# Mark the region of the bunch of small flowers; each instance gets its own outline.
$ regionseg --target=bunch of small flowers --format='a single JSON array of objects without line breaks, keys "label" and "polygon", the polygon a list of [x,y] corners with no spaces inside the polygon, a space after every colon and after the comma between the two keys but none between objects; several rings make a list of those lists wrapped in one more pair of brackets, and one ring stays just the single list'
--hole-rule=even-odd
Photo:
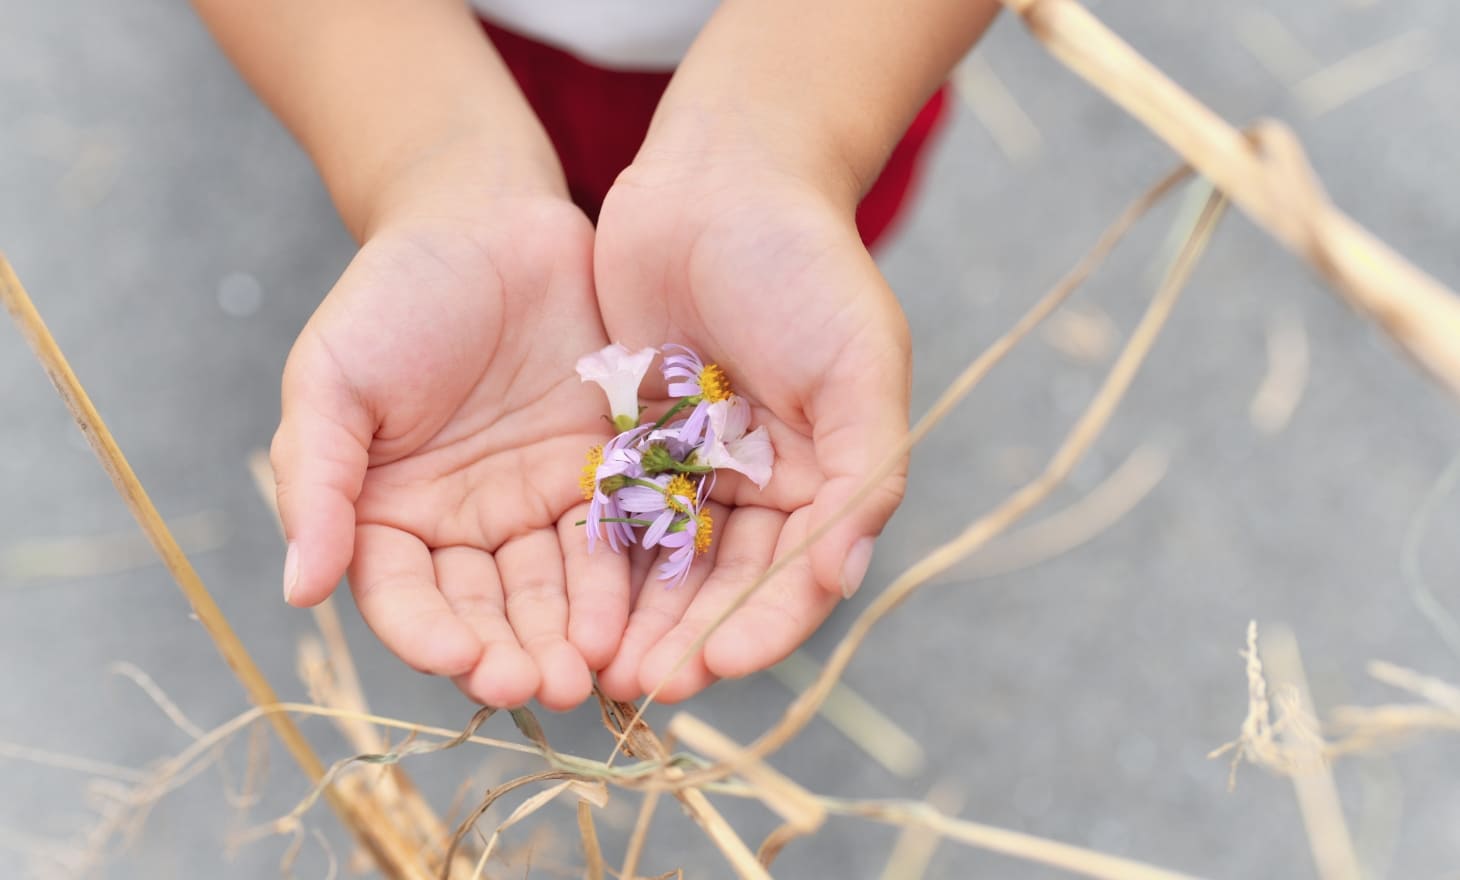
[{"label": "bunch of small flowers", "polygon": [[683,346],[666,344],[661,367],[673,405],[657,420],[642,423],[638,388],[659,351],[651,348],[632,352],[617,342],[580,359],[575,367],[582,380],[598,383],[608,396],[615,436],[605,444],[591,448],[579,484],[590,505],[586,526],[590,552],[603,540],[617,553],[639,541],[646,548],[663,547],[671,551],[658,576],[672,587],[684,582],[694,558],[711,547],[714,523],[705,505],[718,468],[737,471],[762,488],[769,482],[774,455],[765,426],[749,431],[750,405],[734,394],[723,370]]}]

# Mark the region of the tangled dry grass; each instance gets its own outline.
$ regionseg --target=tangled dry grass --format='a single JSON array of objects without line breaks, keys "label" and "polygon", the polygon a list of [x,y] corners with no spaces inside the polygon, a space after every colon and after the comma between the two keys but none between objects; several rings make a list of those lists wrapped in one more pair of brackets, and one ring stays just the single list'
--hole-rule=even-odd
[{"label": "tangled dry grass", "polygon": [[[1065,302],[1145,213],[1196,170],[1200,209],[1185,215],[1165,277],[1089,403],[1038,475],[897,577],[864,609],[824,666],[804,673],[799,694],[773,726],[749,744],[738,743],[688,713],[675,714],[662,736],[643,720],[646,707],[598,698],[611,749],[604,760],[558,752],[530,711],[511,712],[520,742],[477,735],[492,710],[483,709],[459,732],[371,714],[331,605],[316,611],[321,637],[301,646],[300,669],[313,703],[282,703],[226,620],[149,499],[8,264],[0,258],[0,294],[123,496],[252,702],[254,707],[211,731],[200,729],[138,669],[123,670],[192,741],[187,748],[146,772],[13,747],[10,756],[96,775],[100,820],[64,866],[79,873],[93,868],[137,832],[154,804],[211,766],[224,767],[234,801],[247,805],[255,791],[263,741],[255,736],[242,750],[233,741],[269,726],[313,787],[286,815],[238,833],[238,844],[275,834],[293,838],[284,862],[308,839],[316,805],[326,803],[353,835],[366,859],[391,879],[486,877],[517,826],[557,799],[575,799],[576,875],[638,877],[648,831],[665,796],[678,802],[741,878],[768,878],[781,849],[836,819],[855,817],[904,829],[885,876],[919,876],[937,840],[946,839],[1096,878],[1176,878],[1177,872],[955,817],[935,792],[926,802],[837,799],[812,792],[766,763],[839,695],[838,678],[876,625],[923,585],[944,575],[1047,499],[1107,425],[1196,266],[1229,200],[1326,277],[1343,296],[1445,387],[1460,393],[1460,300],[1329,204],[1289,130],[1273,122],[1235,131],[1153,68],[1073,0],[1005,0],[1054,54],[1152,129],[1188,162],[1134,202],[1067,276],[955,380],[881,467],[866,476],[868,491],[1014,348]],[[1411,695],[1412,702],[1336,712],[1328,724],[1318,722],[1292,637],[1270,632],[1260,654],[1255,624],[1245,647],[1250,707],[1238,738],[1218,753],[1292,778],[1321,877],[1361,876],[1328,766],[1343,755],[1393,746],[1421,732],[1460,731],[1460,689],[1398,667],[1376,664],[1374,677]],[[402,762],[451,749],[485,749],[529,755],[536,769],[501,782],[451,820],[427,802],[407,774]],[[977,562],[985,567],[1018,566],[1080,541],[1128,506],[1164,465],[1147,460],[1099,499],[1019,533],[1008,559]],[[753,798],[779,819],[779,827],[753,848],[716,808],[711,797]],[[607,803],[636,797],[639,804],[619,866],[608,866],[596,825]],[[328,717],[356,754],[326,765],[295,722],[306,716]],[[1255,409],[1254,422],[1280,424],[1299,366],[1290,364]],[[502,798],[517,805],[485,835],[476,826]],[[916,762],[916,743],[902,743],[883,756],[889,762]],[[726,608],[701,640],[773,574],[771,570]],[[1030,148],[1026,130],[1009,141]],[[806,550],[818,532],[778,565]]]}]

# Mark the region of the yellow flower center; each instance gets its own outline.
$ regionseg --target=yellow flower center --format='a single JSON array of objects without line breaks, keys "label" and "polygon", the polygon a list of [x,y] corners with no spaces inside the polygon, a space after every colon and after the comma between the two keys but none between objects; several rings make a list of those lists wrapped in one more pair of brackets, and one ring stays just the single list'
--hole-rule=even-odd
[{"label": "yellow flower center", "polygon": [[695,515],[696,529],[694,540],[694,548],[696,555],[702,554],[708,550],[711,544],[713,535],[713,518],[706,512],[702,511]]},{"label": "yellow flower center", "polygon": [[709,402],[714,403],[730,399],[734,395],[729,381],[723,370],[717,364],[707,364],[700,372],[698,379],[702,397]]},{"label": "yellow flower center", "polygon": [[597,445],[590,448],[587,453],[587,460],[580,477],[580,488],[584,500],[593,500],[596,488],[596,471],[603,461],[603,449],[601,445]]},{"label": "yellow flower center", "polygon": [[684,499],[694,500],[695,494],[695,486],[690,477],[684,474],[677,474],[670,479],[665,488],[666,502],[667,507],[679,513],[689,513],[688,507]]}]

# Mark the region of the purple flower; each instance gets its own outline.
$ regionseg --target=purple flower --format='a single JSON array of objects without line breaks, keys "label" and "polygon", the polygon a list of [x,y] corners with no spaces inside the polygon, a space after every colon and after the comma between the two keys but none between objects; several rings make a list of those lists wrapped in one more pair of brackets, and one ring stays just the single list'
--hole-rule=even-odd
[{"label": "purple flower", "polygon": [[670,581],[666,586],[671,589],[682,585],[695,558],[709,549],[713,534],[713,521],[709,514],[702,510],[696,510],[691,514],[677,519],[656,542],[660,546],[672,549],[670,557],[659,569],[660,580]]},{"label": "purple flower", "polygon": [[670,396],[691,400],[695,405],[691,413],[680,426],[680,437],[686,442],[697,445],[705,427],[709,405],[734,398],[732,388],[723,370],[716,364],[705,364],[697,354],[685,346],[670,344],[665,346],[665,354],[662,370]]},{"label": "purple flower", "polygon": [[[690,516],[702,503],[703,484],[697,487],[694,480],[683,474],[663,475],[625,487],[619,492],[620,502],[625,510],[639,518],[652,517],[644,535],[643,542],[646,548],[654,546],[666,533],[677,516]],[[644,485],[645,481],[654,485]]]},{"label": "purple flower", "polygon": [[[611,549],[616,553],[634,542],[633,527],[628,523],[617,521],[625,518],[626,513],[615,494],[608,495],[596,490],[590,502],[587,526],[587,534],[589,553],[595,552],[597,541],[601,538],[607,541]],[[604,522],[606,518],[616,521]]]},{"label": "purple flower", "polygon": [[588,544],[590,553],[594,552],[598,539],[607,540],[611,549],[617,553],[634,542],[633,525],[624,522],[603,520],[622,520],[627,516],[619,495],[623,488],[611,484],[627,477],[643,477],[636,441],[646,433],[646,428],[642,426],[622,432],[603,446],[591,449],[583,480],[583,488],[590,501],[587,523]]}]

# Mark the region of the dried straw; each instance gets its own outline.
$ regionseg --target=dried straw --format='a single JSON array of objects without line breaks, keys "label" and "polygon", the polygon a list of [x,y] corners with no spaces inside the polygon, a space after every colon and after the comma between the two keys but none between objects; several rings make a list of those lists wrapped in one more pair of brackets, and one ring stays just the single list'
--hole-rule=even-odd
[{"label": "dried straw", "polygon": [[1154,67],[1074,0],[1002,0],[1054,56],[1142,122],[1232,199],[1248,216],[1325,277],[1358,310],[1373,320],[1402,348],[1454,394],[1460,394],[1460,301],[1449,289],[1401,257],[1329,202],[1291,131],[1277,122],[1262,122],[1243,135]]}]

